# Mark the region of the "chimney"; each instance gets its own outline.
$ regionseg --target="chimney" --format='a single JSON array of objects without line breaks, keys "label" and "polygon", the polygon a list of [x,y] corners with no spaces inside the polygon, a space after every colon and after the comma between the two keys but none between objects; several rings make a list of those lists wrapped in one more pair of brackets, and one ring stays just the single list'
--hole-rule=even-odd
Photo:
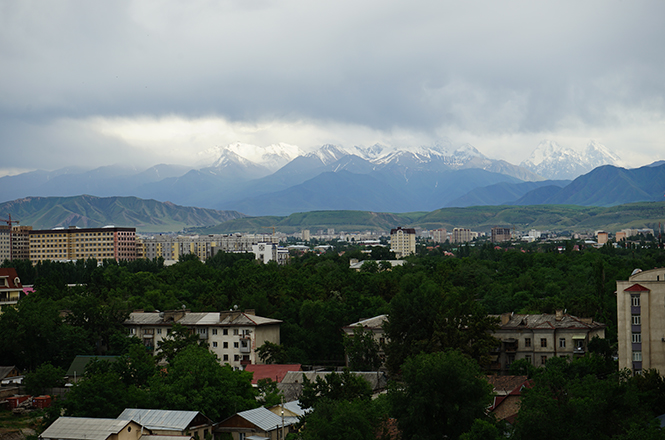
[{"label": "chimney", "polygon": [[557,309],[555,313],[555,320],[557,321],[561,321],[563,318],[564,314],[562,309]]},{"label": "chimney", "polygon": [[505,325],[509,322],[511,317],[511,313],[504,313],[502,314],[501,315],[501,325]]}]

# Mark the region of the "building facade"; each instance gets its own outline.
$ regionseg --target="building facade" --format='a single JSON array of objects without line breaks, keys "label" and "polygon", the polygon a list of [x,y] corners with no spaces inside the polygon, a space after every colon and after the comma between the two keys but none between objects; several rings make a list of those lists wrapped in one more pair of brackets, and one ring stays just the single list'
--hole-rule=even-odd
[{"label": "building facade", "polygon": [[643,271],[636,269],[627,281],[617,281],[618,348],[619,364],[620,369],[628,368],[635,373],[648,369],[657,369],[661,374],[665,373],[665,268],[657,268],[651,270]]},{"label": "building facade", "polygon": [[443,228],[439,228],[441,229],[436,229],[431,231],[431,236],[434,242],[437,243],[444,243],[448,240],[447,234],[447,230]]},{"label": "building facade", "polygon": [[177,310],[162,312],[144,312],[138,311],[132,312],[124,324],[128,331],[129,336],[137,337],[156,354],[159,352],[159,343],[166,338],[174,323],[181,324],[207,342],[210,350],[217,355],[221,364],[228,364],[235,368],[241,368],[249,364],[263,364],[255,350],[266,342],[280,344],[280,327],[281,321],[273,319],[256,316],[253,310],[239,311],[193,313],[186,310]]},{"label": "building facade", "polygon": [[266,264],[271,261],[276,261],[279,265],[288,263],[289,251],[287,248],[281,247],[274,243],[259,243],[252,245],[252,251],[254,254],[256,259]]},{"label": "building facade", "polygon": [[580,318],[566,314],[559,310],[554,314],[514,314],[508,313],[500,315],[500,326],[492,335],[502,342],[492,354],[492,369],[506,373],[515,360],[526,359],[535,366],[544,365],[551,357],[571,357],[585,354],[590,340],[594,337],[605,338],[605,325],[594,321],[590,318]]},{"label": "building facade", "polygon": [[472,231],[466,228],[454,228],[452,232],[451,239],[451,243],[464,243],[473,241]]},{"label": "building facade", "polygon": [[397,258],[401,258],[410,255],[415,254],[416,250],[416,229],[399,227],[395,229],[391,229],[390,236],[391,236],[390,243],[391,251],[395,252]]},{"label": "building facade", "polygon": [[34,263],[47,260],[73,260],[93,258],[100,260],[106,259],[125,260],[131,261],[136,259],[136,235],[135,228],[129,228],[108,226],[100,228],[89,228],[85,229],[74,227],[63,229],[39,230],[29,230],[29,258]]},{"label": "building facade", "polygon": [[267,243],[278,243],[278,239],[268,234],[211,234],[209,235],[180,236],[170,235],[158,235],[143,239],[143,255],[150,260],[161,257],[165,260],[178,260],[182,255],[195,254],[202,262],[220,252],[252,252],[252,246],[260,242]]},{"label": "building facade", "polygon": [[510,228],[496,227],[491,228],[491,241],[494,243],[500,243],[510,241],[512,238],[512,233]]}]

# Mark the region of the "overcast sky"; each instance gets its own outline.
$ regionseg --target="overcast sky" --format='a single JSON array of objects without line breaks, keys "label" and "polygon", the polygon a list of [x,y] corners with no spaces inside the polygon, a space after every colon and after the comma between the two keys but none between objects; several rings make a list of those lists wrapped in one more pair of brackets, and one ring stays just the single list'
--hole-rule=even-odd
[{"label": "overcast sky", "polygon": [[0,175],[19,170],[128,163],[142,167],[160,163],[195,164],[198,151],[239,141],[263,146],[284,141],[308,151],[327,143],[349,146],[381,143],[395,147],[428,145],[444,140],[456,145],[470,143],[487,156],[517,164],[528,157],[542,139],[581,151],[592,138],[620,156],[627,166],[639,166],[665,157],[665,2],[632,0],[516,1],[386,1],[236,0],[197,1],[144,0],[134,1],[0,0]]}]

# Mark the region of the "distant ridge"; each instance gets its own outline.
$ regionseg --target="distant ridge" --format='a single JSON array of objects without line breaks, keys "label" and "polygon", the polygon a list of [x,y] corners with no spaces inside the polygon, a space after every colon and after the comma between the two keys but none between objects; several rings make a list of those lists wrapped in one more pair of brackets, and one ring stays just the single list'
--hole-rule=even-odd
[{"label": "distant ridge", "polygon": [[74,226],[90,228],[111,225],[127,227],[136,227],[138,232],[176,232],[191,227],[210,226],[233,219],[241,218],[245,215],[234,211],[219,211],[200,208],[179,206],[169,202],[160,202],[153,200],[145,200],[134,197],[109,197],[103,198],[86,195],[68,197],[28,197],[0,204],[0,217],[5,218],[11,213],[12,218],[20,221],[20,225],[31,226],[35,229],[47,229]]}]

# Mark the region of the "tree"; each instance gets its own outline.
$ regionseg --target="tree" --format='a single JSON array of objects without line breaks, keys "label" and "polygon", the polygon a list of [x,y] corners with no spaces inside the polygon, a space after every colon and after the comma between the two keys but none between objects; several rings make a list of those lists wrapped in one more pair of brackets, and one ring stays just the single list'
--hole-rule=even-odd
[{"label": "tree", "polygon": [[150,390],[154,405],[164,409],[199,411],[214,420],[221,420],[237,412],[257,407],[256,394],[251,384],[251,373],[243,371],[235,371],[228,365],[221,366],[217,357],[206,348],[196,345],[189,345],[176,354],[166,371],[156,375],[151,383]]},{"label": "tree", "polygon": [[271,341],[266,341],[263,345],[257,348],[257,354],[261,360],[267,364],[281,364],[286,363],[286,352],[284,346],[270,342]]},{"label": "tree", "polygon": [[375,340],[373,331],[365,329],[361,327],[356,327],[353,331],[353,336],[347,336],[344,341],[346,352],[349,362],[349,368],[354,371],[377,371],[382,364],[382,360],[379,354],[380,350],[380,346]]},{"label": "tree", "polygon": [[257,400],[261,406],[268,407],[276,405],[280,403],[283,396],[279,390],[276,382],[269,378],[265,378],[257,380]]},{"label": "tree", "polygon": [[353,399],[369,400],[372,392],[370,384],[361,376],[351,373],[349,369],[344,369],[343,373],[333,373],[327,374],[324,378],[318,377],[314,382],[310,381],[303,374],[303,388],[300,400],[301,407],[304,409],[315,407],[316,403],[322,400],[355,400]]},{"label": "tree", "polygon": [[47,362],[38,367],[35,372],[26,374],[25,379],[25,386],[27,394],[36,395],[41,395],[45,393],[49,390],[55,387],[60,387],[64,386],[65,380],[65,370],[61,368],[53,366],[50,362]]},{"label": "tree", "polygon": [[428,354],[422,354],[409,358],[402,367],[402,375],[403,383],[393,385],[389,391],[389,398],[405,440],[416,439],[438,439],[443,438],[458,439],[462,433],[469,431],[476,419],[484,419],[485,411],[491,400],[492,387],[482,376],[478,365],[472,360],[457,351],[448,351]]},{"label": "tree", "polygon": [[159,360],[165,360],[170,363],[181,351],[190,346],[199,346],[207,349],[208,344],[195,333],[190,333],[186,327],[178,323],[174,323],[170,331],[166,337],[160,341],[158,346],[159,352],[157,356]]}]

